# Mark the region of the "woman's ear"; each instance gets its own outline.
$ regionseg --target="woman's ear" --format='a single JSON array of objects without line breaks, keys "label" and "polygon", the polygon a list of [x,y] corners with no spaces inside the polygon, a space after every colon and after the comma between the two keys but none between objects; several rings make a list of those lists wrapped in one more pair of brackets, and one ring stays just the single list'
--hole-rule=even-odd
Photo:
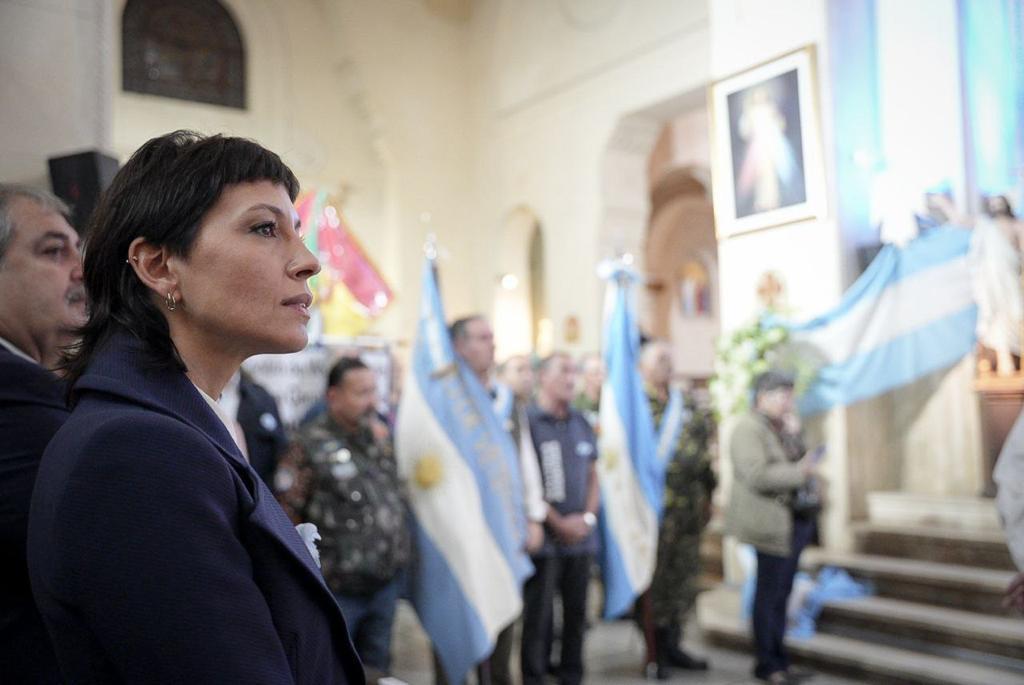
[{"label": "woman's ear", "polygon": [[169,262],[171,256],[166,247],[153,245],[144,238],[138,237],[130,244],[128,252],[128,261],[142,283],[152,290],[162,300],[175,303],[181,300],[177,276],[171,268]]}]

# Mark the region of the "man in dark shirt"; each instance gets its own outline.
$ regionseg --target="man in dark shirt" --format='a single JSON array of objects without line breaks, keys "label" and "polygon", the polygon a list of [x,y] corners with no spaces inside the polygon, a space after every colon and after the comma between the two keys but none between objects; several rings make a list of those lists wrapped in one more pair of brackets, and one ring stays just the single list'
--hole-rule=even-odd
[{"label": "man in dark shirt", "polygon": [[328,373],[327,412],[299,429],[292,447],[282,460],[276,479],[283,504],[295,521],[315,523],[321,536],[319,551],[324,577],[340,604],[357,651],[367,670],[369,683],[389,672],[391,632],[401,585],[401,576],[411,557],[411,535],[407,525],[406,508],[387,427],[375,416],[376,380],[372,371],[356,357],[342,357]]},{"label": "man in dark shirt", "polygon": [[218,401],[228,417],[235,421],[234,436],[249,463],[269,488],[274,491],[274,476],[280,459],[289,446],[288,436],[282,423],[276,400],[268,391],[244,371],[239,371],[228,381]]},{"label": "man in dark shirt", "polygon": [[0,675],[3,682],[34,683],[59,682],[59,674],[50,642],[31,595],[25,553],[28,510],[39,462],[46,445],[67,417],[63,386],[50,370],[57,363],[61,346],[73,342],[73,329],[84,322],[85,304],[78,236],[67,222],[68,209],[60,200],[43,191],[0,184]]},{"label": "man in dark shirt", "polygon": [[558,676],[561,685],[579,685],[583,677],[582,657],[587,593],[590,571],[598,543],[595,531],[599,494],[595,465],[597,450],[593,429],[581,413],[571,407],[575,386],[576,365],[566,353],[554,353],[540,364],[537,402],[529,411],[529,425],[542,476],[545,500],[549,503],[543,545],[533,558],[537,573],[526,583],[521,663],[524,685],[538,685],[544,682],[550,647],[548,632],[556,591],[562,599],[561,657]]}]

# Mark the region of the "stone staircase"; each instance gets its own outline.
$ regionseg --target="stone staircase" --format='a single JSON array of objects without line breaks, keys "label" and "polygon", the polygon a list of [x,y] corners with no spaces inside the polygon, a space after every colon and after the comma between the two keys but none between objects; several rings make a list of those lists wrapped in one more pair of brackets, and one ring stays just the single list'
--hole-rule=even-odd
[{"label": "stone staircase", "polygon": [[[826,604],[818,620],[818,631],[811,639],[787,641],[793,655],[815,669],[837,672],[873,683],[925,683],[931,685],[1024,685],[1024,618],[1002,609],[1002,592],[1014,574],[1002,533],[981,521],[973,527],[955,527],[949,521],[930,518],[916,521],[876,515],[876,520],[854,526],[856,553],[836,553],[814,548],[805,552],[801,566],[812,572],[824,566],[843,567],[855,578],[873,583],[877,594],[863,599]],[[724,645],[750,650],[749,628],[741,622],[739,590],[721,585],[701,597],[697,616],[708,640]],[[989,500],[977,500],[979,511],[992,506]]]}]

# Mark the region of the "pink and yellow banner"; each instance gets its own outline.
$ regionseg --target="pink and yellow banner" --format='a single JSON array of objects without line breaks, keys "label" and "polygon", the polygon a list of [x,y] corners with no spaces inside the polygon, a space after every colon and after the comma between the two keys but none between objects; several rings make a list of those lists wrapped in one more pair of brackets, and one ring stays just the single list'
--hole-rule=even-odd
[{"label": "pink and yellow banner", "polygon": [[300,195],[296,202],[296,207],[305,230],[306,242],[310,250],[319,256],[322,271],[310,281],[314,294],[314,303],[319,309],[323,323],[323,335],[349,337],[363,334],[372,322],[390,303],[393,298],[392,290],[341,216],[337,208],[330,203],[326,192],[313,190]]}]

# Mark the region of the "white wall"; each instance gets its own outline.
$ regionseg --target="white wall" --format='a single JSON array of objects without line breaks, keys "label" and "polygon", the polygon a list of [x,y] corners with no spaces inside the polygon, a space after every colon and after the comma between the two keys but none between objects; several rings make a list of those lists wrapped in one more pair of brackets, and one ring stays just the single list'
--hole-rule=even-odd
[{"label": "white wall", "polygon": [[[441,285],[448,316],[486,309],[492,292],[480,293],[469,275],[475,268],[472,234],[481,230],[470,219],[474,198],[471,157],[476,142],[468,115],[470,99],[467,23],[445,19],[428,11],[423,3],[406,0],[341,0],[327,4],[333,43],[346,54],[347,62],[363,86],[362,102],[372,121],[387,169],[386,268],[398,294],[395,304],[382,320],[377,332],[410,342],[415,328],[424,239],[429,232],[436,233],[442,249],[440,261]],[[429,224],[422,220],[429,213]]]},{"label": "white wall", "polygon": [[108,0],[0,0],[0,99],[3,103],[0,124],[0,181],[29,183],[49,187],[47,157],[90,149],[109,150],[111,142],[111,65],[112,23]]},{"label": "white wall", "polygon": [[[524,204],[538,216],[545,238],[549,310],[554,326],[554,347],[579,351],[598,346],[602,287],[594,273],[596,262],[622,246],[638,254],[643,224],[610,231],[605,224],[616,220],[609,216],[602,191],[610,140],[622,118],[662,100],[702,87],[708,76],[707,3],[652,0],[645,2],[557,3],[540,0],[517,2],[497,0],[479,4],[473,22],[473,47],[476,70],[475,118],[479,129],[479,156],[475,172],[479,201],[477,219],[478,289],[485,290],[498,272],[487,248],[505,213]],[[576,346],[565,343],[564,324],[569,314],[580,317],[581,340]],[[649,154],[661,122],[651,121],[652,134],[639,133],[638,139],[649,140],[641,155]],[[642,163],[636,183],[645,186]],[[574,15],[565,8],[574,8],[583,13]]]},{"label": "white wall", "polygon": [[706,106],[699,106],[673,119],[671,123],[672,131],[672,145],[673,149],[672,160],[673,165],[681,167],[686,166],[694,166],[707,171],[710,167],[711,160],[709,124]]},{"label": "white wall", "polygon": [[965,198],[965,171],[963,113],[959,57],[959,32],[956,0],[877,0],[876,9],[881,131],[885,165],[912,195],[920,196],[926,188],[942,181],[950,181],[963,207]]}]

